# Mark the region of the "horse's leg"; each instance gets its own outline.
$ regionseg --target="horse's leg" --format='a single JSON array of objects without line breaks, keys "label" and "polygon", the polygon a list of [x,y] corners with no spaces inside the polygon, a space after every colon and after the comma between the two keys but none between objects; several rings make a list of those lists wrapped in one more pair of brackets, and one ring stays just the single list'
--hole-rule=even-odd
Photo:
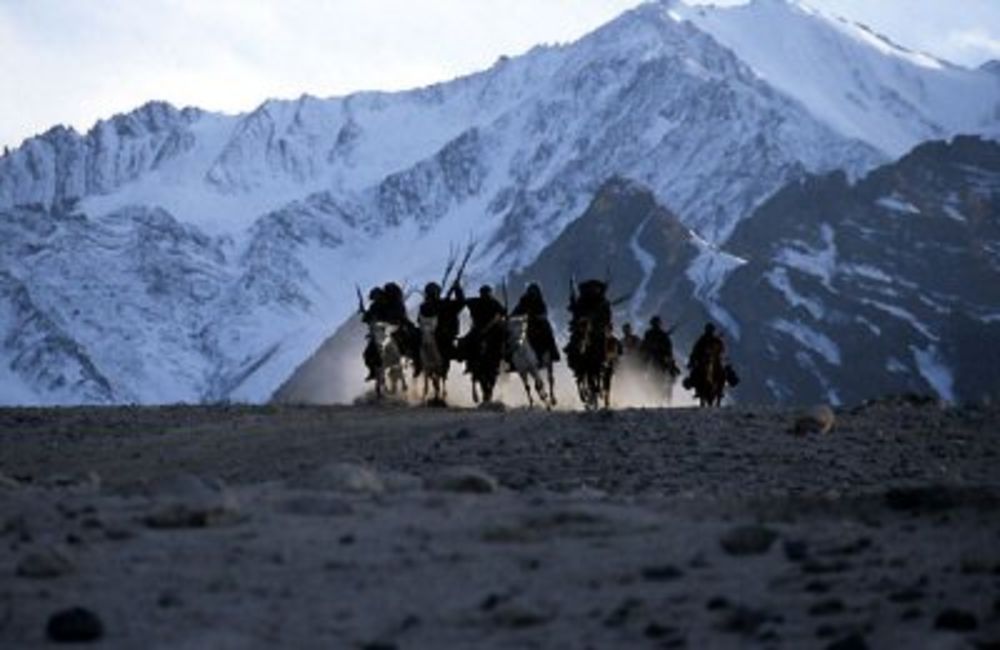
[{"label": "horse's leg", "polygon": [[554,384],[554,378],[553,363],[550,361],[547,365],[547,373],[549,388],[549,399],[551,407],[557,404],[556,394]]},{"label": "horse's leg", "polygon": [[529,408],[533,408],[534,404],[533,402],[533,398],[527,374],[526,372],[520,372],[519,374],[523,384],[528,400]]},{"label": "horse's leg", "polygon": [[536,366],[531,369],[531,377],[534,384],[535,390],[543,404],[547,407],[549,406],[548,396],[546,391],[544,382],[539,368]]},{"label": "horse's leg", "polygon": [[479,396],[477,390],[477,382],[474,376],[471,381],[472,387],[472,395],[474,403],[480,403]]}]

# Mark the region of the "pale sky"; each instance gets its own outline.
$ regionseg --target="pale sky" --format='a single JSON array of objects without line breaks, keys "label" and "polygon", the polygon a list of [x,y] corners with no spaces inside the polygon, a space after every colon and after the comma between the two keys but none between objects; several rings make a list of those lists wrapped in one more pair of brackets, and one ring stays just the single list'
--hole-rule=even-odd
[{"label": "pale sky", "polygon": [[[401,89],[440,81],[490,66],[501,54],[516,55],[539,43],[569,42],[640,2],[636,0],[0,0],[0,146],[11,146],[60,122],[85,132],[98,119],[134,108],[151,99],[229,112],[247,111],[269,97],[330,96],[365,89]],[[1000,56],[1000,0],[808,0],[808,4],[867,24],[904,45],[971,67]],[[719,0],[716,4],[731,4],[740,0]]]}]

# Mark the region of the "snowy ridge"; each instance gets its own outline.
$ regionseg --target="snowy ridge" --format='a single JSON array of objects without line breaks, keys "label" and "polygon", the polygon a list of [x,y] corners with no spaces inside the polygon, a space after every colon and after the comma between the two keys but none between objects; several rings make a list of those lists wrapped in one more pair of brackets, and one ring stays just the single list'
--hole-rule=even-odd
[{"label": "snowy ridge", "polygon": [[[1000,135],[1000,84],[988,69],[966,69],[902,47],[862,25],[824,13],[796,0],[753,0],[745,5],[727,8],[671,4],[671,10],[713,36],[751,66],[768,83],[797,100],[843,135],[870,143],[888,155],[898,157],[924,140],[945,138],[961,133]],[[760,38],[760,31],[766,26],[768,37]]]}]

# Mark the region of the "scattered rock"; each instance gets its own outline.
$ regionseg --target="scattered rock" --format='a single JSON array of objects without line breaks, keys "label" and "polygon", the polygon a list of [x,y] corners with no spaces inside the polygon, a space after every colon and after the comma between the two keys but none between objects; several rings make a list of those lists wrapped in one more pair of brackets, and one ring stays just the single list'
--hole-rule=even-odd
[{"label": "scattered rock", "polygon": [[278,507],[284,513],[302,516],[345,516],[353,513],[354,509],[349,502],[337,499],[311,495],[307,496],[299,496],[288,498]]},{"label": "scattered rock", "polygon": [[162,608],[172,608],[180,606],[182,604],[182,600],[177,593],[171,590],[168,590],[161,593],[157,601],[157,605]]},{"label": "scattered rock", "polygon": [[752,635],[763,625],[773,619],[767,612],[742,605],[738,605],[733,608],[720,626],[722,630],[747,636]]},{"label": "scattered rock", "polygon": [[603,626],[611,628],[616,628],[621,627],[627,623],[634,613],[642,607],[642,601],[633,597],[627,597],[603,620]]},{"label": "scattered rock", "polygon": [[521,604],[510,604],[496,608],[492,616],[493,622],[498,626],[506,628],[519,629],[544,625],[555,617],[555,612],[536,607],[531,607]]},{"label": "scattered rock", "polygon": [[76,607],[60,611],[50,617],[46,629],[48,636],[52,641],[68,643],[77,642],[88,642],[100,639],[104,633],[104,627],[99,617],[89,610],[81,607]]},{"label": "scattered rock", "polygon": [[902,604],[911,603],[921,600],[925,597],[925,593],[920,588],[911,587],[894,592],[889,595],[889,600],[893,602]]},{"label": "scattered rock", "polygon": [[809,554],[808,544],[803,540],[786,540],[783,545],[785,556],[790,562],[800,562],[806,559]]},{"label": "scattered rock", "polygon": [[724,609],[730,606],[729,600],[722,596],[714,596],[707,601],[706,605],[706,609],[711,610],[709,611]]},{"label": "scattered rock", "polygon": [[240,521],[242,517],[238,504],[235,498],[222,482],[217,480],[207,481],[191,475],[181,475],[164,482],[153,488],[153,504],[150,513],[143,519],[147,526],[157,529],[188,528],[198,528],[225,525]]},{"label": "scattered rock", "polygon": [[886,491],[884,497],[886,505],[891,509],[915,512],[943,512],[965,507],[972,507],[988,509],[995,509],[1000,506],[1000,495],[993,489],[970,486],[927,485],[929,486],[891,488]]},{"label": "scattered rock", "polygon": [[420,477],[400,472],[394,472],[390,471],[380,473],[384,487],[386,491],[394,493],[411,492],[422,489],[424,482]]},{"label": "scattered rock", "polygon": [[768,528],[757,525],[745,525],[728,530],[720,539],[720,544],[725,552],[731,555],[738,556],[759,555],[767,552],[778,536],[776,532]]},{"label": "scattered rock", "polygon": [[808,610],[809,615],[814,616],[826,616],[841,613],[845,611],[845,607],[842,601],[836,598],[832,598],[813,604]]},{"label": "scattered rock", "polygon": [[452,467],[444,470],[434,477],[427,481],[427,487],[434,490],[478,494],[495,492],[498,488],[498,483],[496,479],[482,470],[472,467]]},{"label": "scattered rock", "polygon": [[940,629],[961,632],[975,630],[978,626],[978,621],[975,615],[969,612],[962,610],[953,608],[949,608],[941,612],[935,620],[935,628]]},{"label": "scattered rock", "polygon": [[671,565],[654,566],[646,567],[641,570],[641,574],[644,580],[648,581],[657,582],[668,581],[677,579],[683,576],[684,572],[675,566]]},{"label": "scattered rock", "polygon": [[678,630],[674,627],[662,625],[654,622],[647,625],[643,633],[646,638],[653,639],[661,639],[676,634]]},{"label": "scattered rock", "polygon": [[0,490],[10,490],[17,489],[21,487],[21,483],[16,479],[12,477],[8,476],[2,472],[0,472]]},{"label": "scattered rock", "polygon": [[853,634],[826,645],[826,650],[868,650],[869,647],[863,636],[857,634]]},{"label": "scattered rock", "polygon": [[842,573],[851,569],[851,564],[843,560],[839,560],[827,562],[816,560],[806,560],[801,566],[803,572],[807,574],[829,574]]},{"label": "scattered rock", "polygon": [[366,466],[350,463],[336,463],[323,466],[289,483],[292,487],[316,490],[323,490],[373,494],[382,494],[385,490],[385,484],[377,473]]},{"label": "scattered rock", "polygon": [[827,405],[820,405],[812,408],[801,414],[796,420],[793,427],[792,432],[798,435],[817,434],[825,434],[832,430],[835,423],[835,416],[831,407]]},{"label": "scattered rock", "polygon": [[102,482],[100,476],[93,471],[61,475],[53,475],[42,481],[42,484],[47,487],[80,489],[89,490],[99,490]]},{"label": "scattered rock", "polygon": [[58,548],[49,546],[29,553],[18,563],[16,571],[17,575],[22,577],[43,579],[59,577],[75,571],[75,566],[71,559]]},{"label": "scattered rock", "polygon": [[994,563],[990,555],[984,552],[967,551],[960,557],[960,569],[962,573],[967,575],[974,574],[984,574],[989,573]]}]

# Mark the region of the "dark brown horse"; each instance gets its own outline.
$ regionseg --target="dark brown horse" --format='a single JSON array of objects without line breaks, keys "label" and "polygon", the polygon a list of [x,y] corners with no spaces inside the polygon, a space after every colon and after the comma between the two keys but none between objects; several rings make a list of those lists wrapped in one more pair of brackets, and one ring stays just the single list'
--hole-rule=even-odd
[{"label": "dark brown horse", "polygon": [[616,361],[620,352],[620,345],[610,331],[610,327],[602,324],[595,318],[584,316],[577,319],[573,326],[570,343],[567,349],[567,360],[575,377],[580,398],[587,410],[595,410],[603,404],[604,408],[609,408],[612,381]]},{"label": "dark brown horse", "polygon": [[506,329],[503,319],[498,318],[485,327],[481,332],[466,337],[461,346],[461,354],[465,361],[472,381],[473,402],[486,404],[493,401],[493,394],[500,372],[500,367],[504,356]]},{"label": "dark brown horse", "polygon": [[734,387],[738,385],[739,378],[732,366],[724,363],[721,354],[709,354],[691,369],[689,377],[684,382],[685,387],[693,389],[701,407],[720,406],[725,394],[725,389],[727,385]]}]

